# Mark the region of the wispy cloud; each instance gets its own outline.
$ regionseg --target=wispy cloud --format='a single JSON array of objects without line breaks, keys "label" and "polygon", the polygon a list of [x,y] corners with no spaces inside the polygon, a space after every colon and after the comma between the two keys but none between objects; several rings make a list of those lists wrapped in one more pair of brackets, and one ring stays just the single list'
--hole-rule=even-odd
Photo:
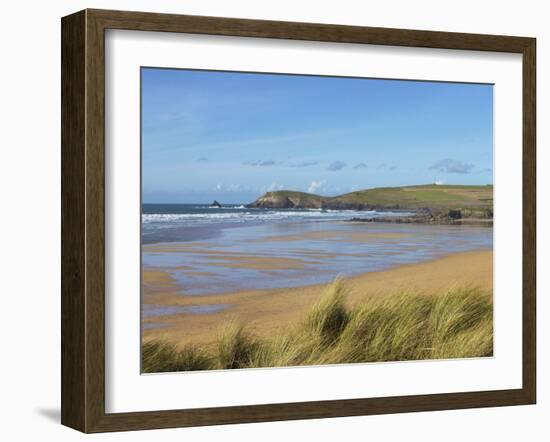
[{"label": "wispy cloud", "polygon": [[273,166],[278,164],[278,162],[272,159],[268,159],[266,160],[262,160],[250,161],[243,163],[246,165],[256,166],[265,167]]},{"label": "wispy cloud", "polygon": [[305,162],[292,163],[288,165],[291,167],[293,167],[300,168],[313,166],[318,164],[318,162],[316,161],[303,161]]},{"label": "wispy cloud", "polygon": [[368,167],[364,162],[360,162],[362,163],[359,163],[354,166],[353,167],[354,170],[366,169]]},{"label": "wispy cloud", "polygon": [[474,165],[470,163],[465,163],[461,161],[457,160],[448,159],[444,159],[433,164],[429,169],[432,170],[437,170],[441,172],[448,173],[467,174],[471,172],[474,167]]},{"label": "wispy cloud", "polygon": [[323,188],[326,183],[326,181],[325,180],[321,180],[317,181],[313,180],[308,188],[308,193],[315,193]]},{"label": "wispy cloud", "polygon": [[341,170],[347,166],[348,165],[344,162],[338,160],[333,162],[328,166],[327,170],[332,171],[337,171]]},{"label": "wispy cloud", "polygon": [[279,161],[272,159],[267,159],[264,160],[247,161],[243,163],[244,165],[264,167],[275,166],[285,166],[295,168],[303,168],[313,166],[319,163],[316,161],[289,162],[287,161]]},{"label": "wispy cloud", "polygon": [[[192,144],[186,146],[186,151],[198,155],[205,153],[216,155],[222,150],[235,149],[252,148],[256,151],[261,148],[273,148],[290,143],[308,143],[314,140],[323,140],[329,137],[337,137],[347,133],[354,128],[343,127],[338,129],[332,128],[326,128],[322,130],[318,128],[312,130],[301,132],[290,132],[285,134],[273,136],[263,136],[247,137],[246,134],[241,134],[241,136],[219,141],[207,142],[198,141]],[[164,143],[155,150],[155,154],[162,153],[168,153],[181,150],[181,144],[178,138],[178,143]]]}]

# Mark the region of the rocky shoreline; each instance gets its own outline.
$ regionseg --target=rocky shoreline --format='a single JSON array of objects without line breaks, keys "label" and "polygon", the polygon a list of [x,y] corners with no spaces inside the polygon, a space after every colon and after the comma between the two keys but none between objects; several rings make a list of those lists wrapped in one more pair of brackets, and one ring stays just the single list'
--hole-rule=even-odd
[{"label": "rocky shoreline", "polygon": [[359,217],[354,217],[347,221],[348,222],[366,223],[370,222],[383,223],[423,224],[452,225],[471,225],[493,227],[493,218],[474,218],[470,217],[464,218],[453,218],[443,214],[436,215],[430,214],[420,213],[412,216],[395,216],[367,217],[363,218]]}]

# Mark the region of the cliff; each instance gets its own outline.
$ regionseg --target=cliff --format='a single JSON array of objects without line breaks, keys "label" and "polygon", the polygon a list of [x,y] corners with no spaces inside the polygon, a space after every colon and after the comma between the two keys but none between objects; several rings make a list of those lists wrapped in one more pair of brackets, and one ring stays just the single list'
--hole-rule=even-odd
[{"label": "cliff", "polygon": [[316,195],[303,192],[289,191],[277,191],[273,192],[268,192],[246,207],[255,208],[270,208],[274,209],[299,208],[318,209],[322,207],[323,201],[323,197]]}]

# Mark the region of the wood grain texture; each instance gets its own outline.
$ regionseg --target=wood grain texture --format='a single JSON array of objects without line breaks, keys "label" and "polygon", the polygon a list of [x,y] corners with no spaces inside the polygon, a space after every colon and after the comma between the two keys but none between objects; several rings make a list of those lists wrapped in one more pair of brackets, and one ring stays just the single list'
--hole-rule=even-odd
[{"label": "wood grain texture", "polygon": [[86,150],[85,154],[86,166],[85,194],[86,198],[86,315],[86,397],[86,431],[90,432],[105,415],[105,264],[105,69],[104,28],[101,21],[94,19],[92,14],[86,10],[86,43],[85,47],[87,68],[86,73]]},{"label": "wood grain texture", "polygon": [[61,354],[62,396],[61,419],[63,424],[79,429],[85,428],[85,382],[84,378],[86,353],[85,340],[85,221],[85,196],[84,192],[85,164],[84,152],[85,148],[85,58],[83,48],[85,40],[85,12],[79,12],[63,19],[62,30],[62,64],[61,69],[62,79],[62,117],[61,139],[62,143],[61,170],[61,190],[62,194],[61,205],[62,260],[61,267],[62,284],[61,309],[62,330],[61,337]]},{"label": "wood grain texture", "polygon": [[94,18],[101,21],[106,29],[120,29],[150,31],[252,37],[314,41],[402,46],[485,51],[514,52],[521,53],[530,39],[523,37],[489,35],[398,29],[292,22],[182,15],[102,10],[87,10]]},{"label": "wood grain texture", "polygon": [[531,39],[523,51],[523,325],[523,388],[533,404],[536,402],[536,39]]},{"label": "wood grain texture", "polygon": [[[535,40],[531,38],[345,26],[115,11],[88,10],[63,18],[62,26],[62,423],[85,432],[114,431],[314,418],[528,404],[534,403],[536,395],[535,312],[536,259],[535,98]],[[523,325],[523,385],[522,389],[329,401],[110,414],[105,413],[105,86],[105,61],[104,34],[106,29],[118,29],[334,42],[521,53],[523,57]]]}]

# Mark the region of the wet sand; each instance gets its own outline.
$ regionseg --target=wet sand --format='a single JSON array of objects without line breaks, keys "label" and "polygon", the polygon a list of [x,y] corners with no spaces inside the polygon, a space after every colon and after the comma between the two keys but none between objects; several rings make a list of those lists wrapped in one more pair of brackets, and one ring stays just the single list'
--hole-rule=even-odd
[{"label": "wet sand", "polygon": [[252,291],[291,288],[329,283],[339,276],[347,277],[391,269],[403,265],[425,262],[454,253],[492,248],[492,229],[484,227],[424,226],[393,224],[350,223],[339,221],[325,222],[283,222],[271,224],[247,225],[238,228],[222,229],[219,239],[145,244],[142,248],[142,265],[144,270],[166,271],[179,288],[178,295],[197,296],[208,296]]},{"label": "wet sand", "polygon": [[[144,269],[142,274],[143,292],[143,302],[153,313],[157,307],[170,314],[143,316],[143,341],[163,339],[181,346],[188,344],[207,344],[213,341],[223,325],[231,320],[240,321],[259,336],[272,336],[286,331],[290,327],[300,321],[304,314],[323,292],[327,284],[318,284],[301,287],[254,290],[199,296],[189,296],[181,293],[181,288],[168,272],[161,269]],[[421,263],[401,265],[392,269],[361,274],[343,279],[350,291],[346,300],[351,306],[373,296],[386,296],[400,290],[418,291],[428,295],[438,293],[453,286],[473,286],[489,289],[493,288],[493,253],[491,249],[450,254],[444,257]],[[234,266],[253,266],[253,258],[244,260],[238,256],[228,256]],[[279,266],[277,262],[270,263],[269,258],[262,257],[262,266]]]}]

